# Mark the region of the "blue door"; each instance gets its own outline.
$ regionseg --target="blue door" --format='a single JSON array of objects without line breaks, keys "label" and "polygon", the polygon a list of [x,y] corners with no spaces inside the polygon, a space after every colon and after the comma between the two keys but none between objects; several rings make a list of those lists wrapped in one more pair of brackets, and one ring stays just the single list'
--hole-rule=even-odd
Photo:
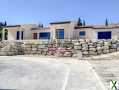
[{"label": "blue door", "polygon": [[56,35],[57,39],[64,39],[64,29],[57,29],[56,31]]},{"label": "blue door", "polygon": [[111,39],[112,36],[111,33],[112,35],[111,31],[106,31],[108,32],[98,32],[98,39]]},{"label": "blue door", "polygon": [[39,33],[39,39],[50,39],[50,32],[41,32],[43,33]]}]

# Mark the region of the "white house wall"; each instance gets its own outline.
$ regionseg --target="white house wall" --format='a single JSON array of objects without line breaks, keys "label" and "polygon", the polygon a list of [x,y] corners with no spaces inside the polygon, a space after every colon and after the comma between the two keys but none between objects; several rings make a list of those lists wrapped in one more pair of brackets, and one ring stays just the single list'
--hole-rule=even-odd
[{"label": "white house wall", "polygon": [[44,32],[50,32],[50,37],[52,40],[52,35],[53,37],[52,32],[50,29],[51,28],[47,28],[45,29],[41,29],[31,30],[32,34],[31,37],[32,35],[32,40],[33,38],[33,33],[37,33],[38,35],[37,34],[37,39],[39,39],[39,33]]},{"label": "white house wall", "polygon": [[99,39],[98,38],[98,32],[107,31],[111,31],[112,33],[112,39],[119,39],[119,29],[117,28],[113,29],[115,28],[111,29],[94,29],[94,31],[96,35],[97,36],[93,38]]},{"label": "white house wall", "polygon": [[35,24],[23,24],[25,25],[21,25],[20,29],[22,30],[20,31],[24,31],[24,35],[23,39],[26,40],[31,40],[32,39],[32,35],[31,28],[34,28],[38,26]]},{"label": "white house wall", "polygon": [[[54,32],[58,29],[64,29],[64,39],[80,39],[79,32],[81,31],[85,31],[86,33],[86,35],[84,39],[95,40],[99,39],[98,38],[98,32],[107,31],[111,31],[112,33],[112,39],[119,39],[119,28],[115,27],[117,28],[113,27],[115,28],[106,28],[108,29],[104,28],[105,29],[98,28],[94,28],[88,27],[90,28],[84,27],[82,27],[78,29],[74,29],[76,25],[74,22],[70,22],[72,23],[58,24],[51,24],[49,27],[45,28],[39,28],[37,25],[33,24],[20,25],[20,28],[19,26],[17,27],[10,27],[6,28],[8,29],[8,40],[16,40],[16,35],[17,31],[20,31],[21,34],[21,31],[24,31],[24,35],[23,39],[26,40],[33,40],[33,33],[49,32],[50,32],[50,37],[51,39],[55,39],[57,37],[55,36],[56,32]],[[40,29],[33,30],[31,29],[34,28],[38,28]],[[36,38],[39,38],[39,35],[37,35],[38,37]]]},{"label": "white house wall", "polygon": [[8,30],[8,40],[16,40],[16,32],[21,30],[20,29],[19,27],[10,27]]},{"label": "white house wall", "polygon": [[75,31],[74,38],[76,38],[81,39],[79,35],[80,30],[81,31],[85,31],[86,33],[86,35],[84,39],[93,40],[98,40],[98,32],[100,32],[104,31],[102,32],[107,31],[111,31],[112,33],[112,39],[119,39],[119,28],[105,29],[100,29],[86,28],[82,28],[78,29],[75,29],[74,33]]},{"label": "white house wall", "polygon": [[58,29],[64,29],[64,39],[69,39],[73,38],[73,36],[74,24],[70,23],[66,24],[55,24],[50,26],[50,27],[53,37],[54,40],[56,36],[55,35],[55,31]]},{"label": "white house wall", "polygon": [[[87,40],[95,39],[95,34],[92,28],[81,28],[79,29],[75,29],[74,34],[74,39],[76,36],[76,39],[89,39]],[[84,38],[80,38],[79,33],[80,32],[82,31],[85,31],[86,32],[86,36],[85,34]]]}]

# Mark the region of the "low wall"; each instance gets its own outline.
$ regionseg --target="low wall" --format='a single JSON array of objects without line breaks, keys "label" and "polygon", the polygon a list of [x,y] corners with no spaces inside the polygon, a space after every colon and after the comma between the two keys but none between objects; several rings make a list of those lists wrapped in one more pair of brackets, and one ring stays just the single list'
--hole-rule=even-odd
[{"label": "low wall", "polygon": [[0,42],[0,55],[8,55],[6,56],[11,55],[48,55],[52,56],[50,55],[57,56],[67,56],[69,57],[74,56],[78,56],[79,52],[81,52],[80,55],[81,53],[83,57],[86,57],[98,55],[110,53],[119,51],[119,41],[117,40],[100,41],[94,41],[96,42],[91,41],[81,40],[71,40],[73,41],[68,40],[70,41],[56,42],[45,42],[47,41],[40,43],[42,42],[37,41],[29,42],[23,41],[17,42],[19,41],[15,42]]},{"label": "low wall", "polygon": [[27,55],[48,55],[52,56],[50,55],[57,56],[72,56],[73,55],[72,50],[74,50],[70,47],[66,47],[64,48],[65,44],[63,44],[64,46],[62,46],[60,42],[60,44],[56,43],[58,44],[53,43],[45,44],[37,44],[33,43],[35,44],[31,43],[25,43],[23,46],[24,54]]},{"label": "low wall", "polygon": [[88,41],[79,42],[74,44],[74,49],[77,50],[81,51],[82,52],[82,56],[92,56],[104,54],[115,52],[119,51],[119,41],[115,40],[111,41],[98,41],[94,42],[90,41],[86,42]]},{"label": "low wall", "polygon": [[0,49],[0,56],[7,56],[20,55],[22,54],[23,56],[23,52],[22,43],[20,42],[2,42],[1,41],[0,46],[2,46]]}]

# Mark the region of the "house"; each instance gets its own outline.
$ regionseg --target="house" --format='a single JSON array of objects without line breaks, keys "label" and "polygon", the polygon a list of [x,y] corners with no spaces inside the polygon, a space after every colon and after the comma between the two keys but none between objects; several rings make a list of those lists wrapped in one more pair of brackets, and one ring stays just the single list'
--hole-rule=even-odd
[{"label": "house", "polygon": [[34,24],[25,24],[23,25],[13,25],[7,26],[2,30],[7,29],[8,31],[8,37],[7,35],[8,39],[6,40],[31,40],[32,38],[32,36],[31,29],[38,26]]},{"label": "house", "polygon": [[[3,38],[4,36],[4,30],[8,30],[7,40],[37,40],[47,40],[51,39],[49,40],[60,39],[81,39],[96,40],[115,39],[119,39],[119,24],[110,24],[106,26],[104,25],[89,25],[81,26],[77,26],[77,22],[71,21],[62,21],[60,22],[55,22],[49,23],[51,24],[47,27],[42,27],[35,24],[31,24],[17,25],[12,25],[4,27],[3,32]],[[2,40],[6,40],[4,37]]]},{"label": "house", "polygon": [[73,22],[69,21],[65,21],[61,22],[54,22],[50,23],[50,26],[48,27],[39,27],[33,28],[31,29],[32,33],[32,39],[43,39],[41,40],[46,39],[53,39],[51,40],[58,39],[72,39],[73,38],[73,34],[72,33],[74,29],[75,24]]},{"label": "house", "polygon": [[76,35],[75,39],[81,39],[96,40],[106,40],[110,39],[108,40],[113,39],[119,39],[119,24],[111,24],[107,26],[103,25],[99,25],[89,26],[76,26],[74,32],[75,30],[75,37]]}]

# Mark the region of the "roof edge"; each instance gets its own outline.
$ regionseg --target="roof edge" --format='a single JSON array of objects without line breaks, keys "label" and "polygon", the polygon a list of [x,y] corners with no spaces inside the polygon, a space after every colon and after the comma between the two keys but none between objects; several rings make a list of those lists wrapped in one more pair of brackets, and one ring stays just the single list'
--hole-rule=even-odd
[{"label": "roof edge", "polygon": [[56,24],[64,24],[71,23],[71,21],[63,21],[59,22],[54,22],[50,23],[51,25]]}]

